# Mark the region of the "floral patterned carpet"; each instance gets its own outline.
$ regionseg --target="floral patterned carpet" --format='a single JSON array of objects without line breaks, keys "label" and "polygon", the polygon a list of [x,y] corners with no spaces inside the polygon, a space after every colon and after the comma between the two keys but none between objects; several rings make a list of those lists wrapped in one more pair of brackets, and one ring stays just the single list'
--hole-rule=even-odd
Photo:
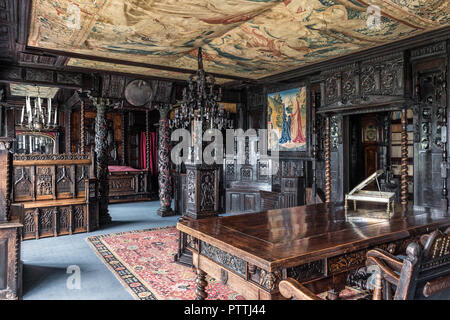
[{"label": "floral patterned carpet", "polygon": [[[99,257],[108,267],[135,299],[146,300],[195,300],[195,274],[192,268],[180,265],[174,262],[174,257],[178,247],[178,232],[174,226],[165,228],[135,231],[101,235],[85,238]],[[208,284],[207,289],[208,299],[215,300],[244,300],[244,297],[212,278],[207,277]],[[362,296],[356,289],[348,288],[341,292],[340,298],[349,299],[356,299]]]}]

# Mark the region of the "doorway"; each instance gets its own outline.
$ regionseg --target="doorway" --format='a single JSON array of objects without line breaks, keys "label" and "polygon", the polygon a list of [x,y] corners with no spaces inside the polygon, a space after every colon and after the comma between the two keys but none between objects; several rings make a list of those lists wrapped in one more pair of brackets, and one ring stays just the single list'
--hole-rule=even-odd
[{"label": "doorway", "polygon": [[[385,164],[380,163],[380,153],[388,151],[383,147],[387,144],[384,140],[383,130],[380,125],[380,118],[386,118],[384,114],[373,114],[357,115],[349,116],[349,137],[350,141],[349,154],[349,190],[351,190],[380,168],[384,168]],[[378,190],[375,180],[364,188],[367,190]],[[384,154],[383,159],[387,158]]]}]

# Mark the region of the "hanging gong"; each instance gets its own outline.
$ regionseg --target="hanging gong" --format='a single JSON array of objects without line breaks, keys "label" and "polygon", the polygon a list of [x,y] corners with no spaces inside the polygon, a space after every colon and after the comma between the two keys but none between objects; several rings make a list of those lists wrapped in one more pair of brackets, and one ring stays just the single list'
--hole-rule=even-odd
[{"label": "hanging gong", "polygon": [[146,104],[151,100],[153,92],[150,83],[144,80],[132,80],[127,86],[125,90],[125,97],[128,103],[134,106],[142,106]]}]

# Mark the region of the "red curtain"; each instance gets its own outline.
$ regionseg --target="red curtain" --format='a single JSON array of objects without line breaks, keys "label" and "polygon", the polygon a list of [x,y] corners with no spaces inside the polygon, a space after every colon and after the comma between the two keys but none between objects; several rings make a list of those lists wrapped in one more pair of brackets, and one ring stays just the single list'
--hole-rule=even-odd
[{"label": "red curtain", "polygon": [[[156,155],[157,149],[156,132],[151,132],[149,133],[150,143],[150,148],[149,152],[150,156],[149,167],[149,172],[152,177],[157,172],[156,167]],[[146,132],[141,132],[140,141],[140,161],[141,169],[147,169],[147,163],[146,154],[147,156],[146,147]]]},{"label": "red curtain", "polygon": [[140,141],[140,169],[146,169],[147,162],[146,155],[146,132],[141,132]]}]

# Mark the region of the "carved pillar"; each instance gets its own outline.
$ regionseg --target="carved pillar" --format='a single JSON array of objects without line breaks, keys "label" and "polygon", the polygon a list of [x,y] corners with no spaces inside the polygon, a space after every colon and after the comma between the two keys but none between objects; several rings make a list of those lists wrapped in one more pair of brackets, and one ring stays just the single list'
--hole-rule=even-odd
[{"label": "carved pillar", "polygon": [[85,109],[84,101],[82,100],[80,100],[81,105],[80,112],[80,153],[84,154],[85,152]]},{"label": "carved pillar", "polygon": [[[441,135],[442,160],[442,164],[441,175],[442,180],[441,203],[441,208],[444,212],[448,212],[448,197],[447,174],[447,139],[448,141],[447,132],[447,105],[445,99],[442,105]],[[442,96],[447,97],[447,84],[445,80],[445,75],[443,75],[441,80],[439,88],[437,91],[438,95],[438,99],[442,97]]]},{"label": "carved pillar", "polygon": [[330,154],[330,116],[326,116],[325,131],[325,193],[326,203],[330,203],[331,201],[331,175]]},{"label": "carved pillar", "polygon": [[93,104],[96,107],[97,113],[95,121],[95,142],[96,164],[96,177],[98,181],[99,216],[99,224],[107,224],[111,222],[111,218],[108,211],[109,193],[109,185],[108,178],[109,174],[108,167],[108,156],[107,152],[108,146],[107,136],[108,130],[106,117],[107,103],[109,102],[101,98],[94,98]]},{"label": "carved pillar", "polygon": [[12,178],[12,155],[11,150],[14,139],[5,137],[0,137],[0,198],[0,223],[8,222],[10,219],[11,196]]},{"label": "carved pillar", "polygon": [[194,219],[198,219],[207,217],[218,216],[218,211],[219,198],[218,189],[219,191],[218,180],[219,170],[217,165],[198,164],[186,163],[186,185],[187,191],[186,202],[187,202],[185,215]]},{"label": "carved pillar", "polygon": [[[149,111],[147,108],[146,113],[146,167],[148,171],[150,168],[151,157],[150,142],[150,120]],[[150,197],[153,199],[154,196],[153,191],[153,179],[152,175],[149,170],[149,172],[147,176],[147,186],[149,193],[151,193]]]},{"label": "carved pillar", "polygon": [[159,127],[158,162],[158,168],[159,176],[158,174],[159,189],[160,207],[157,212],[162,217],[175,215],[171,207],[171,202],[172,184],[170,170],[170,132],[168,116],[170,109],[170,105],[164,104],[158,107],[158,108],[160,114]]},{"label": "carved pillar", "polygon": [[401,141],[401,157],[402,155],[401,162],[401,205],[406,206],[408,202],[407,197],[408,199],[408,146],[407,121],[406,108],[402,108],[401,121],[402,126]]}]

